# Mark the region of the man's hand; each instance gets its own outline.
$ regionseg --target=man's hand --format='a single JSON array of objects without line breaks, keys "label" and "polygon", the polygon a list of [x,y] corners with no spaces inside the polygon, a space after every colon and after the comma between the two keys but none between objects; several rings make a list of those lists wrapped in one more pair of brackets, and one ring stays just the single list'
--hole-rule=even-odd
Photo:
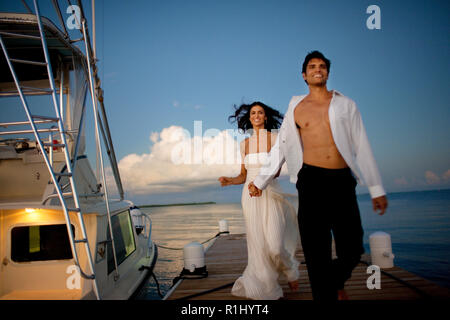
[{"label": "man's hand", "polygon": [[386,196],[380,196],[382,197],[373,198],[372,200],[373,208],[374,212],[377,212],[377,210],[381,211],[377,214],[382,215],[385,213],[385,212],[388,206],[388,202]]},{"label": "man's hand", "polygon": [[250,196],[260,197],[262,194],[262,190],[258,189],[253,183],[254,182],[250,182],[248,186]]}]

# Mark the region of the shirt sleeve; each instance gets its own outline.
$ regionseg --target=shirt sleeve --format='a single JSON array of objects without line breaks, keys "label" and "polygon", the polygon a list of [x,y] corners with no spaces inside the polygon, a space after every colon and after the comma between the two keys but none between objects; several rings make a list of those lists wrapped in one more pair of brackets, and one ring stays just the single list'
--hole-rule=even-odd
[{"label": "shirt sleeve", "polygon": [[382,185],[381,177],[369,143],[359,110],[357,109],[356,105],[353,101],[354,106],[352,113],[351,133],[354,146],[355,158],[356,162],[366,184],[367,185],[372,198],[380,197],[386,194],[386,193]]},{"label": "shirt sleeve", "polygon": [[275,143],[272,147],[269,154],[269,160],[267,164],[261,167],[258,175],[253,182],[256,187],[261,190],[264,190],[269,183],[274,177],[283,164],[285,160],[284,154],[280,148],[280,133],[276,137]]}]

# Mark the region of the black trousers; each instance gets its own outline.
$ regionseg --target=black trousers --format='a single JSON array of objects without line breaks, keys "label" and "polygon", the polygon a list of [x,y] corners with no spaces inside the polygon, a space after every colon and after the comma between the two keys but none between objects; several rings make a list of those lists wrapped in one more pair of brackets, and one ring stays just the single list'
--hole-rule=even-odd
[{"label": "black trousers", "polygon": [[[299,196],[298,222],[303,249],[314,300],[323,301],[337,300],[337,291],[344,288],[344,284],[351,276],[353,270],[359,262],[361,256],[364,252],[363,241],[363,231],[355,192],[356,182],[349,168],[341,169],[328,169],[304,164],[298,174],[297,188]],[[334,239],[337,259],[332,260],[332,234]]]}]

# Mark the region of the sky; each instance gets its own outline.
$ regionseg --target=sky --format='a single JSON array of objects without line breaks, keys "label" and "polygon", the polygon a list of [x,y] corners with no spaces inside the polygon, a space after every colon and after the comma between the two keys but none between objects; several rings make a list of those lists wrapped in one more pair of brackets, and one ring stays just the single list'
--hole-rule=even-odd
[{"label": "sky", "polygon": [[[240,202],[241,186],[221,188],[217,178],[222,175],[238,175],[240,166],[236,163],[228,164],[208,163],[217,153],[217,146],[225,142],[226,154],[232,153],[244,136],[235,133],[236,125],[227,121],[235,105],[260,101],[284,113],[292,96],[309,93],[301,75],[301,66],[307,53],[318,49],[332,62],[327,89],[335,89],[354,100],[359,109],[387,192],[450,188],[450,59],[450,3],[446,1],[367,1],[299,0],[295,1],[249,0],[134,1],[96,0],[97,58],[112,136],[127,197],[139,204],[210,201],[223,202]],[[192,147],[196,142],[202,144],[204,154],[199,163],[177,163],[172,159],[177,150]],[[21,1],[0,3],[1,11],[24,11]],[[289,183],[284,169],[280,181],[286,192],[295,193],[295,186]],[[93,136],[88,137],[88,155],[95,168],[95,154]],[[50,1],[41,1],[43,14],[54,18]],[[366,10],[372,5],[379,6],[379,19],[373,20],[375,12]],[[380,29],[368,29],[368,22],[379,22]],[[90,22],[90,3],[82,1]],[[366,186],[357,186],[358,193],[367,193]],[[9,109],[3,108],[0,115],[6,118]],[[59,1],[63,12],[68,4],[64,1]],[[0,104],[11,104],[10,100],[0,99]],[[89,119],[86,127],[93,126]]]}]

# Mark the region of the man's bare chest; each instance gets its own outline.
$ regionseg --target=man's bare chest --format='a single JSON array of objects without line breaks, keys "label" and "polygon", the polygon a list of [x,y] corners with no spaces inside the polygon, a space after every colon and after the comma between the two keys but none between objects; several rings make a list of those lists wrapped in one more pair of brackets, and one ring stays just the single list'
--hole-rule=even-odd
[{"label": "man's bare chest", "polygon": [[329,101],[319,102],[315,102],[301,101],[297,106],[294,111],[294,117],[297,127],[303,131],[316,130],[322,128],[329,128],[329,118],[328,113],[330,104]]}]

